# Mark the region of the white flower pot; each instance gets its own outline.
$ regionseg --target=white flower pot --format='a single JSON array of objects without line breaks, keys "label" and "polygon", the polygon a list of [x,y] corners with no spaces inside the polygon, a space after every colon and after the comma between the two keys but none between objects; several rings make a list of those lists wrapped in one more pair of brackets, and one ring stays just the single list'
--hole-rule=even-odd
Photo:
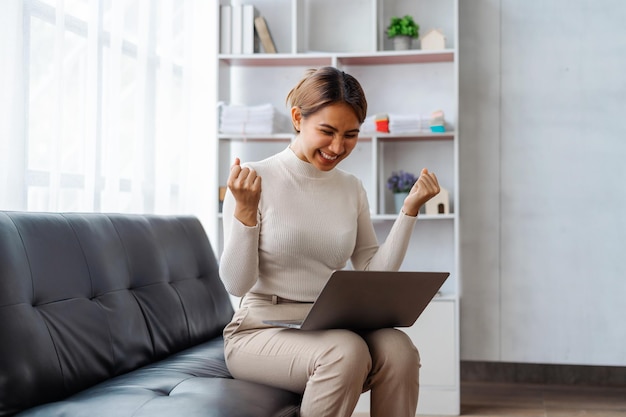
[{"label": "white flower pot", "polygon": [[411,44],[412,38],[408,36],[400,35],[401,36],[396,36],[392,38],[394,47],[394,50],[407,50],[411,49]]},{"label": "white flower pot", "polygon": [[395,209],[398,214],[401,210],[403,206],[405,198],[407,197],[409,193],[407,192],[401,192],[397,193],[394,193],[394,199]]}]

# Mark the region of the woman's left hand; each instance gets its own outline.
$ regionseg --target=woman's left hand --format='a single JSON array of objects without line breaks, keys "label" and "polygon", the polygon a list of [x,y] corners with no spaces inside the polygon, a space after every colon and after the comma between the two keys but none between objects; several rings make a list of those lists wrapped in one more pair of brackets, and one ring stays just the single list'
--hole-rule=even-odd
[{"label": "woman's left hand", "polygon": [[427,168],[423,168],[418,179],[410,191],[409,194],[404,201],[403,208],[404,213],[410,216],[416,216],[424,203],[425,203],[440,192],[440,187],[436,175],[428,170]]}]

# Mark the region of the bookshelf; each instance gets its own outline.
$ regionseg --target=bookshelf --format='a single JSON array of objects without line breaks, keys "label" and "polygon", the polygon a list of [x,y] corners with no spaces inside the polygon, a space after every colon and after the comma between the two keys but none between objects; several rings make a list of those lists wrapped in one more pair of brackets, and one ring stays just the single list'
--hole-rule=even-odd
[{"label": "bookshelf", "polygon": [[[461,282],[459,274],[458,101],[458,0],[345,0],[341,2],[326,0],[248,0],[237,3],[221,0],[220,5],[251,4],[266,21],[276,47],[276,53],[220,54],[217,61],[219,82],[219,100],[225,103],[248,105],[270,103],[287,118],[285,96],[309,67],[335,66],[355,76],[364,87],[369,103],[368,114],[405,114],[409,112],[426,115],[441,108],[445,115],[447,128],[445,133],[422,131],[400,134],[362,131],[356,149],[339,167],[358,175],[367,190],[374,226],[380,241],[384,240],[396,217],[392,194],[384,187],[390,172],[401,169],[418,174],[423,166],[437,173],[441,186],[450,192],[450,214],[420,215],[401,270],[443,270],[452,272],[440,295],[412,328],[405,329],[420,351],[422,360],[418,414],[458,415],[460,411],[459,351],[459,305]],[[219,185],[225,185],[231,161],[237,156],[243,160],[259,160],[284,149],[294,137],[291,131],[279,131],[268,135],[235,135],[218,133],[214,139]],[[420,26],[420,34],[437,27],[446,35],[445,49],[433,51],[417,49],[393,52],[391,43],[383,33],[390,16],[411,14]],[[368,393],[364,393],[355,411],[365,416],[369,409]],[[223,241],[220,221],[219,235],[213,237],[220,253]],[[222,218],[216,207],[216,217]]]}]

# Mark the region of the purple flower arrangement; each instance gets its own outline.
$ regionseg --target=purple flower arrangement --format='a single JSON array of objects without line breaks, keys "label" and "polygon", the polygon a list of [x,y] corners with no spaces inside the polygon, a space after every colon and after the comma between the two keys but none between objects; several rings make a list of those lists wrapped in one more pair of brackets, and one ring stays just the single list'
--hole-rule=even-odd
[{"label": "purple flower arrangement", "polygon": [[394,193],[409,192],[417,180],[414,174],[401,170],[397,172],[394,171],[387,181],[387,188]]}]

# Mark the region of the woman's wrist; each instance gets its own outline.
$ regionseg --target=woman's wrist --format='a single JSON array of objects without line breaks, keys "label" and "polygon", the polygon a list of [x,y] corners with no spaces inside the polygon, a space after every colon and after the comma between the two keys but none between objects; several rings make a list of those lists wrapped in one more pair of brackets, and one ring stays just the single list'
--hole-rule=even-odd
[{"label": "woman's wrist", "polygon": [[415,217],[418,215],[419,211],[419,209],[415,210],[416,209],[409,208],[405,206],[403,206],[402,211],[405,215],[413,217]]},{"label": "woman's wrist", "polygon": [[251,227],[256,226],[257,222],[257,210],[239,209],[235,209],[234,216],[239,221],[246,226]]}]

